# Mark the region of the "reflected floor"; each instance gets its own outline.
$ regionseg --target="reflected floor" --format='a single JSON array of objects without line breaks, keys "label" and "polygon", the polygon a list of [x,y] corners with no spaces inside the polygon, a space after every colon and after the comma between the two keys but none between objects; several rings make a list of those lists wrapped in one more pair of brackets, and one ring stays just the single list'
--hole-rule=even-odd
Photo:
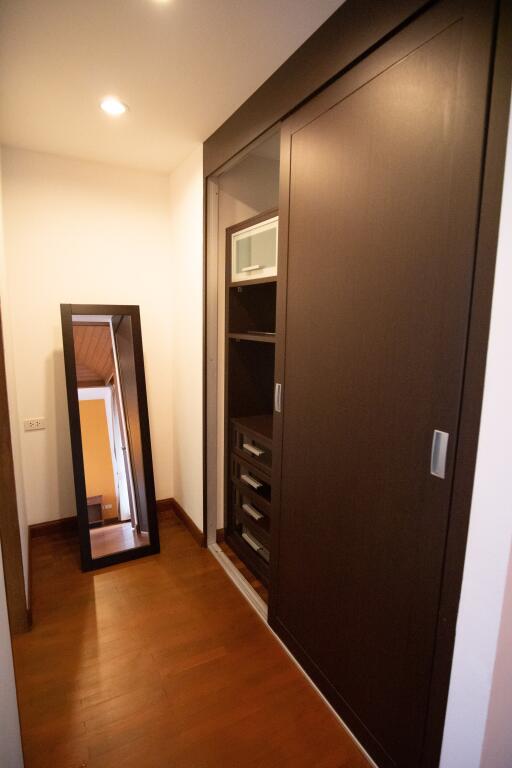
[{"label": "reflected floor", "polygon": [[90,529],[90,535],[92,559],[122,551],[149,544],[149,535],[146,533],[140,533],[132,529],[131,522],[128,522]]}]

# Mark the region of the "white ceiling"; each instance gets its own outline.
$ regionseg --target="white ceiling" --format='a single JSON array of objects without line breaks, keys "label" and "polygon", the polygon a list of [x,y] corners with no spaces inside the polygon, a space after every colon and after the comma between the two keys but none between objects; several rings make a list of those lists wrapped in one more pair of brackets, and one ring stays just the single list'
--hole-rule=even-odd
[{"label": "white ceiling", "polygon": [[[76,157],[167,172],[188,155],[196,143],[204,140],[341,4],[339,0],[141,0],[0,0],[0,139],[3,144]],[[112,93],[128,104],[131,110],[119,119],[110,118],[99,110],[100,98]]]}]

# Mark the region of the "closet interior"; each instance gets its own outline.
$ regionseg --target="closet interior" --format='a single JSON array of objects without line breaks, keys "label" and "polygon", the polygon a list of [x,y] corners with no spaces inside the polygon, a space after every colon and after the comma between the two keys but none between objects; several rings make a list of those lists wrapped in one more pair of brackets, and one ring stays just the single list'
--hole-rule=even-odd
[{"label": "closet interior", "polygon": [[266,603],[271,555],[270,536],[272,521],[272,451],[275,363],[278,211],[279,163],[279,134],[275,133],[244,156],[218,177],[218,236],[219,270],[218,279],[219,310],[218,324],[219,374],[219,454],[225,458],[219,465],[218,488],[218,508],[223,516],[217,521],[219,543],[224,552]]}]

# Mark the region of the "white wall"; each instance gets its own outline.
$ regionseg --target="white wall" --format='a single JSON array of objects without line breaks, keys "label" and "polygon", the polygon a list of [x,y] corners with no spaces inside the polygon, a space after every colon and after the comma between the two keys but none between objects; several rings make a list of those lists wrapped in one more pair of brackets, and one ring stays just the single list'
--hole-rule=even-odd
[{"label": "white wall", "polygon": [[[508,580],[508,597],[505,592],[512,537],[512,358],[511,350],[512,304],[512,132],[510,124],[491,323],[480,434],[468,540],[441,763],[442,768],[510,768],[512,764],[512,744],[511,709],[504,714],[503,709],[512,689],[512,644],[509,636],[500,647],[499,668],[506,678],[497,675],[494,681],[494,703],[491,698],[500,624],[510,627],[512,576]],[[495,743],[488,742],[482,756],[486,724]]]},{"label": "white wall", "polygon": [[507,578],[497,649],[487,720],[481,764],[481,768],[508,768],[512,763],[512,729],[511,724],[512,702],[512,547]]},{"label": "white wall", "polygon": [[[157,499],[172,496],[172,413],[170,384],[173,372],[171,356],[172,314],[170,304],[174,273],[170,263],[168,176],[3,147],[2,158],[6,279],[12,348],[7,352],[11,369],[8,375],[9,393],[15,396],[16,439],[20,448],[17,464],[23,471],[22,485],[28,524],[69,516],[75,512],[59,303],[84,303],[133,304],[140,305]],[[31,416],[45,416],[49,423],[46,431],[23,433],[21,420]]]},{"label": "white wall", "polygon": [[198,147],[173,173],[170,180],[170,203],[172,278],[173,348],[172,394],[173,414],[173,460],[174,496],[201,531],[203,527],[203,490],[202,486],[203,420],[203,204],[202,146]]},{"label": "white wall", "polygon": [[13,664],[4,579],[2,555],[0,546],[0,767],[5,768],[23,768],[22,752]]}]

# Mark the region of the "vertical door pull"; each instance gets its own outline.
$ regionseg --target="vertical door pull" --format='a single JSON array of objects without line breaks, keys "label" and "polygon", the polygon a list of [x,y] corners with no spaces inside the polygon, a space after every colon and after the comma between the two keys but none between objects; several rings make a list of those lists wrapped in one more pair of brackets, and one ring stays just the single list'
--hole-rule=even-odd
[{"label": "vertical door pull", "polygon": [[274,408],[277,413],[281,413],[281,384],[279,383],[275,383],[274,400]]},{"label": "vertical door pull", "polygon": [[434,430],[432,443],[430,472],[434,476],[444,479],[445,475],[447,451],[449,437],[449,433],[438,430]]}]

